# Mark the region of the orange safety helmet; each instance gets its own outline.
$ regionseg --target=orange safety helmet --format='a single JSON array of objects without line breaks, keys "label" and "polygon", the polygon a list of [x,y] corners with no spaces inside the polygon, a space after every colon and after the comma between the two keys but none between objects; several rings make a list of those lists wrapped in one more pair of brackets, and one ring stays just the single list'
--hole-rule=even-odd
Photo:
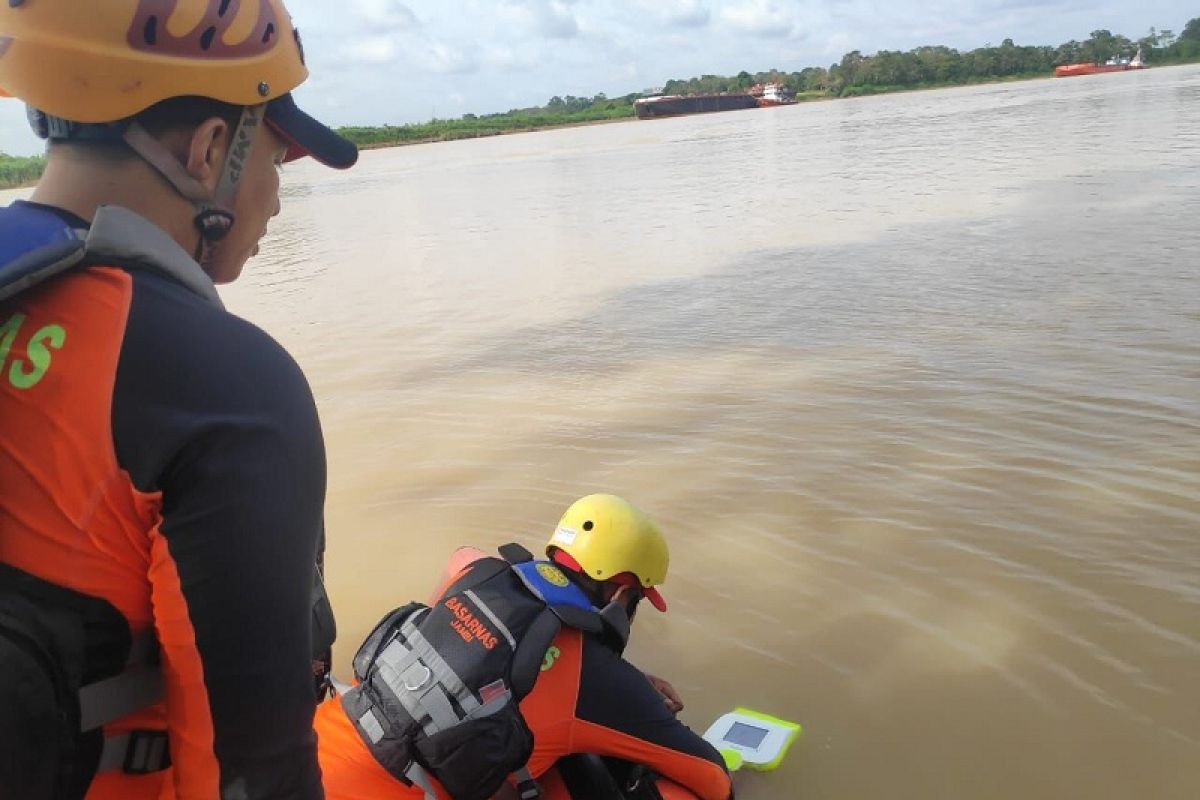
[{"label": "orange safety helmet", "polygon": [[160,101],[192,94],[243,106],[259,104],[288,93],[308,77],[298,38],[281,0],[105,0],[99,3],[80,3],[75,0],[18,0],[0,5],[0,87],[49,115],[81,123],[110,122],[127,118]]},{"label": "orange safety helmet", "polygon": [[297,108],[289,93],[308,77],[301,41],[282,0],[105,0],[93,4],[72,0],[8,0],[0,5],[0,93],[19,98],[44,115],[76,123],[110,123],[126,120],[158,102],[176,97],[197,96],[245,107],[267,104],[265,120],[290,143],[288,160],[308,154],[329,165],[342,168],[352,165],[358,156],[355,147]]}]

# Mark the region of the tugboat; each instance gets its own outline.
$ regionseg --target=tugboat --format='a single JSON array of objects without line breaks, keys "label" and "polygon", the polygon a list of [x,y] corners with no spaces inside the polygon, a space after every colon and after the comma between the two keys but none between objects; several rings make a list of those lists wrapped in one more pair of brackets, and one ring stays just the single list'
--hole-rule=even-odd
[{"label": "tugboat", "polygon": [[755,96],[759,107],[767,107],[796,104],[797,100],[782,83],[768,83],[764,85],[757,85],[751,88],[750,93]]},{"label": "tugboat", "polygon": [[1059,66],[1055,68],[1055,77],[1065,77],[1137,70],[1146,68],[1143,58],[1141,47],[1132,59],[1125,59],[1111,58],[1103,64],[1093,63],[1082,63]]}]

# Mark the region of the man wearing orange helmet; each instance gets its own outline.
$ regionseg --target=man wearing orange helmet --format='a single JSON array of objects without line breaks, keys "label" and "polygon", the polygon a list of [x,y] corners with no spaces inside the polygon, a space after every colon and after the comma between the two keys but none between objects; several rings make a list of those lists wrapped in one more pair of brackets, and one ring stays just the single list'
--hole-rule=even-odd
[{"label": "man wearing orange helmet", "polygon": [[349,168],[357,158],[356,147],[298,109],[290,94],[307,76],[299,37],[281,0],[8,0],[0,5],[0,91],[26,102],[34,130],[49,141],[47,168],[30,200],[0,208],[0,675],[0,798],[226,798],[321,798],[312,716],[325,681],[333,624],[319,576],[325,477],[324,446],[311,392],[296,362],[266,334],[224,310],[213,285],[235,280],[279,207],[277,165],[308,154],[332,167]]},{"label": "man wearing orange helmet", "polygon": [[[527,552],[514,557],[509,546],[500,550],[512,567],[473,548],[457,551],[430,608],[394,612],[372,633],[354,660],[359,684],[336,701],[322,703],[317,713],[321,763],[329,800],[375,800],[450,796],[425,773],[446,781],[434,759],[446,751],[437,740],[467,740],[467,753],[458,755],[451,781],[469,786],[477,792],[453,794],[454,798],[487,796],[492,790],[476,776],[490,773],[496,780],[517,768],[510,763],[498,770],[494,756],[510,739],[467,731],[481,714],[468,712],[460,722],[427,700],[430,693],[447,696],[445,708],[471,709],[503,689],[511,690],[533,739],[524,766],[517,774],[517,793],[523,798],[536,796],[531,779],[537,779],[543,800],[559,800],[574,796],[607,797],[575,760],[562,769],[552,769],[573,753],[606,756],[645,767],[664,778],[663,796],[724,800],[732,795],[730,778],[717,751],[674,717],[683,704],[668,683],[644,674],[622,657],[629,624],[642,598],[663,612],[667,605],[657,587],[667,578],[668,546],[657,526],[635,506],[611,494],[582,497],[565,512],[546,546],[547,561],[531,561]],[[562,622],[548,645],[527,646],[542,625],[511,609],[527,607],[530,597],[540,598]],[[485,673],[481,693],[468,693],[477,662],[502,649],[507,639],[514,649],[500,681]],[[443,637],[433,621],[443,605],[454,615],[442,615],[453,631]],[[600,613],[604,624],[591,627],[579,607]],[[494,581],[508,578],[515,600],[494,588]],[[424,614],[412,635],[411,614]],[[476,583],[479,570],[492,577],[485,583]],[[503,707],[486,713],[501,717]],[[485,744],[470,750],[471,741]]]}]

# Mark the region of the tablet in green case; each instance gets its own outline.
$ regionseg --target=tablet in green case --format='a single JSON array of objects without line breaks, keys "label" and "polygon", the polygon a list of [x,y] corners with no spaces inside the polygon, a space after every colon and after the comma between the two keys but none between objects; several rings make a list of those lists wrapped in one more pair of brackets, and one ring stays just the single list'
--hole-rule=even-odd
[{"label": "tablet in green case", "polygon": [[743,707],[739,707],[715,720],[702,737],[719,750],[725,759],[727,766],[732,772],[742,766],[759,771],[770,771],[778,767],[791,744],[801,732],[801,725]]}]

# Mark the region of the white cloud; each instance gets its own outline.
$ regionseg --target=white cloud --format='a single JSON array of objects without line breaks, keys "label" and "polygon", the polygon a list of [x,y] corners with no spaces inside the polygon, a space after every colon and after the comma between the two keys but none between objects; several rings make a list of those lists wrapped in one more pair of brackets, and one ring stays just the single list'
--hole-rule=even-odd
[{"label": "white cloud", "polygon": [[535,52],[530,48],[524,48],[520,51],[504,46],[487,48],[481,57],[482,66],[508,72],[520,72],[533,70],[537,68],[538,62]]},{"label": "white cloud", "polygon": [[407,30],[418,28],[421,24],[415,13],[404,3],[399,0],[352,0],[350,6],[351,14],[368,28],[377,32],[382,31]]},{"label": "white cloud", "polygon": [[635,5],[643,11],[652,15],[665,25],[672,27],[692,28],[706,26],[710,20],[711,14],[708,5],[704,0],[636,0]]},{"label": "white cloud", "polygon": [[516,12],[526,26],[538,35],[555,39],[568,39],[578,37],[581,31],[580,23],[572,7],[574,3],[570,0],[504,0],[503,5]]},{"label": "white cloud", "polygon": [[400,51],[399,43],[394,36],[382,35],[359,39],[348,44],[344,51],[345,57],[348,62],[361,65],[378,65],[392,62],[396,59]]},{"label": "white cloud", "polygon": [[784,11],[780,4],[771,0],[748,0],[721,10],[721,18],[728,24],[741,31],[768,38],[781,38],[793,35],[798,27],[792,15]]},{"label": "white cloud", "polygon": [[418,61],[421,66],[433,72],[448,74],[463,74],[473,72],[479,69],[479,63],[473,55],[458,48],[447,44],[436,42],[430,42],[419,52]]},{"label": "white cloud", "polygon": [[840,56],[853,49],[851,37],[844,33],[836,33],[828,37],[823,52],[828,55],[836,55]]}]

